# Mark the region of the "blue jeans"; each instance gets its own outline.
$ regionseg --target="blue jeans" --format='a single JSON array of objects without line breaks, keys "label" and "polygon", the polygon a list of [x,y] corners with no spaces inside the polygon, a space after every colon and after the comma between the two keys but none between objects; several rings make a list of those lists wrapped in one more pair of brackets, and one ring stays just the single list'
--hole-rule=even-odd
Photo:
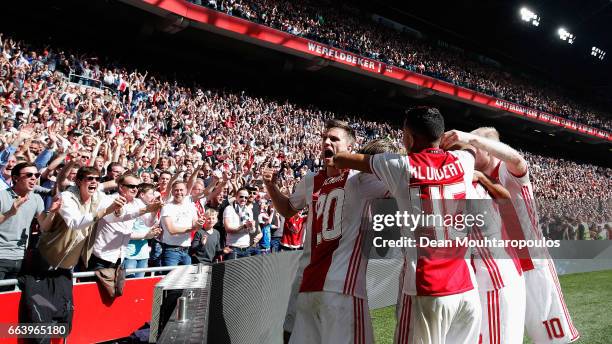
[{"label": "blue jeans", "polygon": [[[258,254],[261,255],[270,254],[271,252],[271,246],[268,246],[267,247],[262,244],[260,240],[258,247]],[[268,245],[272,244],[270,243],[268,243]]]},{"label": "blue jeans", "polygon": [[224,255],[224,260],[228,260],[235,259],[252,256],[253,255],[257,255],[259,250],[256,248],[251,247],[241,248],[233,247],[229,246],[232,250],[233,251],[228,254]]},{"label": "blue jeans", "polygon": [[281,237],[272,237],[271,239],[270,246],[271,252],[279,252],[280,250],[280,243]]},{"label": "blue jeans", "polygon": [[162,266],[170,266],[187,265],[191,265],[191,258],[188,253],[188,248],[174,247],[170,247],[164,246],[161,258]]},{"label": "blue jeans", "polygon": [[[148,259],[130,259],[126,258],[124,261],[124,269],[142,268],[146,268],[148,265]],[[138,273],[134,273],[126,275],[126,278],[140,277],[144,277],[145,273],[143,272],[136,272]]]},{"label": "blue jeans", "polygon": [[160,242],[152,238],[151,245],[150,258],[150,262],[149,266],[152,267],[158,267],[162,266],[161,262],[162,250],[163,252],[162,246]]}]

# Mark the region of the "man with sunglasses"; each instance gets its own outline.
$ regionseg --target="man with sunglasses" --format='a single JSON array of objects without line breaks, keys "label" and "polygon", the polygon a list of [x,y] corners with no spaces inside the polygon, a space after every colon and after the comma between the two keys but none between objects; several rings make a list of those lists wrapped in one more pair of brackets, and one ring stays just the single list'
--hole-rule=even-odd
[{"label": "man with sunglasses", "polygon": [[147,209],[121,209],[127,203],[126,198],[120,195],[112,196],[107,195],[99,190],[100,174],[98,170],[92,167],[80,167],[75,178],[76,185],[70,187],[61,194],[62,203],[59,212],[61,219],[54,222],[49,231],[42,235],[38,247],[43,259],[42,263],[57,270],[70,271],[81,260],[86,267],[94,246],[95,227],[101,219],[114,212],[115,217],[112,222],[127,221],[145,213]]},{"label": "man with sunglasses", "polygon": [[258,192],[258,188],[254,186],[248,186],[247,189],[249,193],[249,197],[247,201],[247,205],[251,210],[253,215],[254,225],[258,232],[256,236],[253,236],[253,244],[256,249],[258,247],[258,243],[262,236],[260,229],[259,218],[261,211],[261,206],[259,201]]},{"label": "man with sunglasses", "polygon": [[61,203],[58,199],[53,202],[48,213],[44,213],[44,205],[41,197],[34,193],[34,188],[37,184],[40,174],[33,163],[21,163],[14,166],[11,171],[13,187],[5,190],[0,190],[0,279],[6,279],[15,278],[20,270],[25,253],[30,232],[30,225],[35,217],[38,221],[42,231],[48,230]]},{"label": "man with sunglasses", "polygon": [[254,234],[256,230],[252,209],[246,205],[250,195],[246,188],[239,188],[236,193],[234,201],[224,209],[223,216],[223,224],[227,234],[226,243],[232,251],[226,255],[225,260],[245,257],[253,255],[254,251],[251,247],[251,241],[250,234]]},{"label": "man with sunglasses", "polygon": [[[93,249],[93,253],[89,261],[88,270],[95,270],[103,268],[117,267],[125,256],[125,251],[130,240],[149,239],[161,234],[159,230],[151,230],[148,232],[134,232],[133,230],[136,219],[144,214],[156,212],[161,209],[161,202],[154,202],[146,206],[140,199],[136,198],[140,181],[133,173],[126,173],[117,178],[118,188],[118,195],[124,198],[126,203],[123,207],[104,217],[99,221]],[[148,217],[149,223],[144,223],[149,227],[153,227],[156,217]],[[119,218],[123,213],[132,214],[130,216]]]}]

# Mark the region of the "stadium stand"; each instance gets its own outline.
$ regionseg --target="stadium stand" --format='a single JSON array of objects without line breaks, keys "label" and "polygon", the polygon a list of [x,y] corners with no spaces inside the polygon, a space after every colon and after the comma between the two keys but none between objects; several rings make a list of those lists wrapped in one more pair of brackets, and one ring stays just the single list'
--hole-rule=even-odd
[{"label": "stadium stand", "polygon": [[539,78],[530,78],[511,71],[478,61],[476,55],[457,48],[453,49],[436,42],[431,42],[388,27],[374,21],[372,17],[366,15],[342,2],[309,0],[298,3],[278,0],[262,1],[249,0],[233,1],[222,1],[211,0],[194,2],[220,11],[296,35],[304,37],[392,65],[430,76],[516,103],[609,131],[612,130],[609,114],[599,109],[594,109],[583,101],[573,100],[571,94],[557,86],[543,81]]},{"label": "stadium stand", "polygon": [[[38,143],[47,139],[52,131],[61,139],[66,138],[71,129],[83,131],[82,152],[70,151],[74,158],[96,149],[107,163],[111,161],[113,153],[119,152],[117,161],[129,170],[143,171],[143,157],[154,158],[157,149],[161,157],[167,157],[167,169],[174,173],[184,171],[183,162],[210,158],[209,174],[221,163],[231,167],[233,178],[250,182],[258,178],[258,168],[269,163],[283,168],[281,175],[289,191],[307,167],[310,171],[319,165],[319,148],[316,141],[325,120],[334,117],[350,119],[358,133],[359,144],[378,138],[399,136],[399,130],[386,123],[379,123],[320,110],[314,106],[302,107],[283,101],[251,97],[246,92],[236,93],[218,90],[185,87],[145,73],[98,65],[96,57],[80,58],[78,54],[52,50],[40,50],[10,38],[3,37],[0,65],[5,77],[0,82],[0,98],[4,123],[2,141],[5,146],[14,138],[20,126],[36,125],[29,153],[25,144],[20,150],[25,158],[34,161],[41,148]],[[611,169],[542,156],[526,152],[526,157],[534,168],[536,194],[539,199],[566,199],[591,196],[609,198]],[[572,182],[579,176],[589,178],[587,183]],[[90,80],[105,87],[90,86],[82,80]],[[125,137],[122,147],[119,133],[134,133]],[[275,156],[266,152],[269,147],[280,153]],[[149,138],[158,138],[157,143]]]},{"label": "stadium stand", "polygon": [[[187,180],[196,173],[206,187],[220,179],[224,186],[219,199],[212,200],[216,208],[242,187],[249,187],[249,195],[256,195],[256,202],[267,202],[260,169],[267,166],[277,168],[282,192],[289,195],[304,175],[321,167],[320,139],[326,120],[335,118],[347,120],[356,131],[358,146],[374,139],[386,138],[401,146],[401,130],[394,124],[360,114],[330,111],[320,104],[302,105],[282,98],[256,96],[247,89],[239,91],[199,86],[196,81],[111,63],[107,57],[49,46],[34,45],[0,33],[0,159],[0,180],[6,182],[6,167],[22,161],[33,162],[43,174],[39,185],[50,189],[62,180],[67,185],[74,182],[75,167],[92,166],[101,170],[101,174],[112,181],[115,166],[139,176],[141,181],[153,184],[158,191],[168,192],[168,187],[161,188],[163,174],[170,174],[170,180]],[[608,114],[601,113],[567,97],[564,90],[475,61],[468,52],[451,50],[377,24],[356,12],[347,17],[343,11],[355,11],[330,2],[309,0],[300,3],[266,0],[210,1],[195,3],[390,64],[606,130],[612,130]],[[551,239],[588,240],[611,239],[612,168],[568,160],[559,152],[537,153],[522,145],[522,152],[529,164],[544,235]],[[225,276],[229,282],[235,273],[241,277],[248,274],[235,270]],[[45,199],[46,210],[51,206],[51,197]]]}]

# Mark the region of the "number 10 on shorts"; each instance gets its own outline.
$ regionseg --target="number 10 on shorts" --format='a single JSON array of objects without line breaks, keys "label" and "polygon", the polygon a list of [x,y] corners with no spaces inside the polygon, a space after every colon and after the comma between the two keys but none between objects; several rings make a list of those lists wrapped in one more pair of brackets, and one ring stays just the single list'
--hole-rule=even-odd
[{"label": "number 10 on shorts", "polygon": [[546,328],[549,339],[560,338],[564,337],[564,332],[559,318],[552,318],[550,319],[542,322]]}]

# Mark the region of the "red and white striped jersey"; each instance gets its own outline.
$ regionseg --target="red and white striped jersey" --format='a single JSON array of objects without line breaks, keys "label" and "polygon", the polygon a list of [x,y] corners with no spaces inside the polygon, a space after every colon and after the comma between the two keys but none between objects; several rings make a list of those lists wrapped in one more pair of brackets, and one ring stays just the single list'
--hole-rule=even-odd
[{"label": "red and white striped jersey", "polygon": [[[533,188],[530,180],[528,171],[522,176],[515,176],[507,170],[506,162],[501,161],[492,173],[491,177],[498,180],[501,185],[509,191],[511,199],[511,203],[500,207],[503,222],[510,240],[542,240],[543,236],[538,224],[538,217],[535,202],[533,195]],[[528,248],[526,247],[517,251],[523,272],[534,269],[538,261],[531,258],[543,255],[542,248]]]},{"label": "red and white striped jersey", "polygon": [[[510,285],[523,274],[516,253],[512,247],[502,247],[478,246],[472,249],[473,257],[472,261],[479,290],[484,291],[498,290],[507,285]],[[503,226],[498,207],[486,189],[479,183],[472,183],[478,198],[470,204],[471,211],[475,214],[480,214],[486,217],[482,226],[475,226],[471,229],[470,238],[476,240],[483,240],[486,238],[496,240],[506,240],[507,238],[503,231]]]},{"label": "red and white striped jersey", "polygon": [[300,265],[304,268],[300,292],[331,291],[366,299],[365,282],[365,275],[367,264],[367,258],[362,252],[364,234],[361,228],[363,211],[371,199],[384,197],[387,192],[383,184],[372,175],[345,169],[339,176],[328,177],[325,171],[308,175],[297,185],[296,190],[290,198],[291,205],[296,209],[302,209],[308,206],[309,210],[306,225],[306,237]]},{"label": "red and white striped jersey", "polygon": [[[475,198],[471,185],[474,171],[474,156],[467,151],[455,151],[449,152],[439,149],[430,148],[417,153],[410,153],[408,156],[388,153],[373,155],[370,161],[370,168],[378,178],[385,183],[397,202],[399,211],[408,214],[440,214],[445,206],[444,200],[453,200],[466,199],[466,193],[470,193],[470,198]],[[417,227],[415,231],[402,230],[402,235],[416,239],[417,248],[404,248],[404,260],[401,285],[403,294],[414,295],[441,296],[457,294],[474,289],[476,284],[473,270],[471,266],[467,247],[459,247],[455,245],[444,247],[419,246],[420,237],[433,235],[435,240],[451,239],[450,235],[456,237],[459,233],[448,228]]]}]

